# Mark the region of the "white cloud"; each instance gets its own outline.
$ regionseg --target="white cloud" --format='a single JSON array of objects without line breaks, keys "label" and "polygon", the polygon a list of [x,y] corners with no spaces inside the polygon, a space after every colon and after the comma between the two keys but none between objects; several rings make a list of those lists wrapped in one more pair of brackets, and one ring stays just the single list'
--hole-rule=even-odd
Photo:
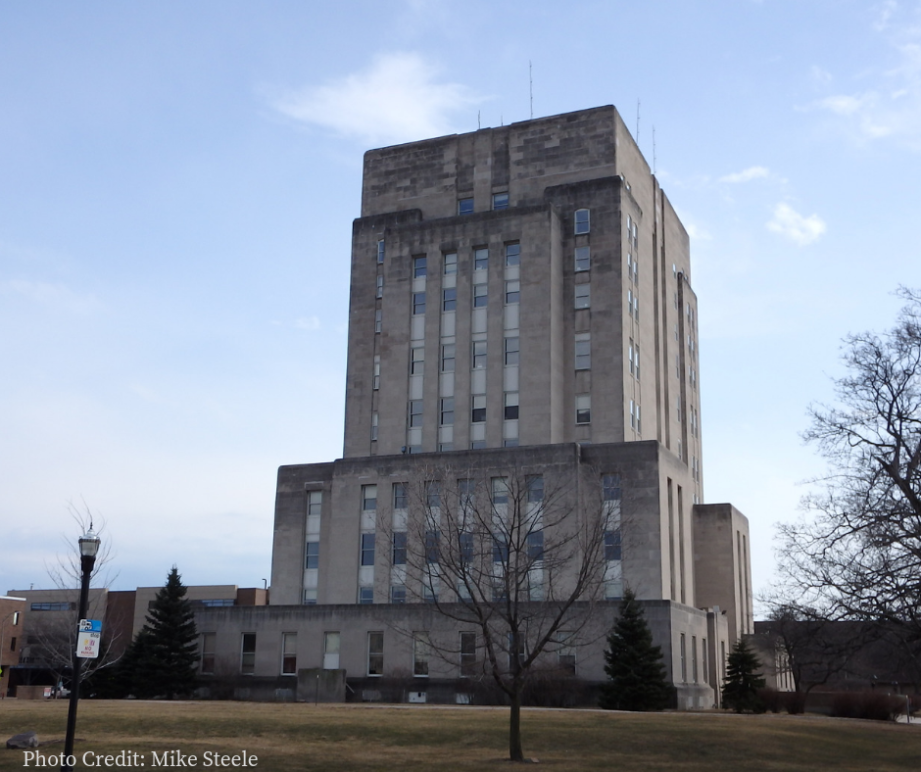
[{"label": "white cloud", "polygon": [[815,214],[806,217],[798,213],[791,206],[781,202],[775,208],[773,217],[767,224],[768,229],[783,236],[801,246],[807,245],[818,239],[827,229],[826,223]]},{"label": "white cloud", "polygon": [[0,283],[0,294],[16,294],[42,305],[81,314],[91,312],[99,304],[93,295],[82,295],[59,283],[55,284],[22,280],[9,280]]},{"label": "white cloud", "polygon": [[321,325],[319,318],[316,316],[312,316],[308,317],[300,317],[294,321],[294,328],[309,331],[315,331],[320,329]]},{"label": "white cloud", "polygon": [[888,28],[891,17],[898,10],[898,3],[894,0],[886,0],[873,9],[877,11],[877,18],[872,25],[875,30],[881,32]]},{"label": "white cloud", "polygon": [[766,167],[760,166],[752,166],[740,172],[729,174],[719,178],[719,182],[730,183],[738,183],[747,182],[756,179],[770,177],[770,172]]},{"label": "white cloud", "polygon": [[272,100],[274,107],[283,114],[300,122],[325,127],[343,135],[356,137],[369,144],[394,143],[453,133],[458,129],[451,116],[464,109],[471,110],[485,99],[462,84],[437,82],[438,68],[415,53],[393,53],[378,56],[370,67],[342,78],[280,95]]}]

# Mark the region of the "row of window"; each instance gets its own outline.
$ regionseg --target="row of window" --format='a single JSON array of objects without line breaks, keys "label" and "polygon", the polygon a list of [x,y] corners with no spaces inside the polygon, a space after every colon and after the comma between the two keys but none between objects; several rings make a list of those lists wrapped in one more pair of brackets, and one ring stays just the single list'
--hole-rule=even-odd
[{"label": "row of window", "polygon": [[[521,249],[519,242],[510,242],[504,245],[505,266],[516,266],[520,264]],[[473,264],[474,270],[487,270],[489,266],[489,248],[484,246],[473,247]],[[412,258],[412,275],[413,279],[427,277],[429,266],[427,255],[417,255]],[[442,260],[442,268],[445,275],[457,274],[458,270],[458,252],[443,253]]]}]

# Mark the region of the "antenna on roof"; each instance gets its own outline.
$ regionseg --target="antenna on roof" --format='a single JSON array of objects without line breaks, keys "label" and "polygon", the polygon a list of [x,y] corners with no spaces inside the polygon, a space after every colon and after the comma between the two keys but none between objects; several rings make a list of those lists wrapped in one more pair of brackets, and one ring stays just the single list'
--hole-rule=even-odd
[{"label": "antenna on roof", "polygon": [[638,97],[637,104],[637,113],[636,126],[636,130],[635,139],[638,146],[639,143],[640,116],[640,101]]},{"label": "antenna on roof", "polygon": [[534,116],[533,109],[533,84],[532,67],[532,63],[529,59],[529,83],[530,105],[530,117],[532,120]]}]

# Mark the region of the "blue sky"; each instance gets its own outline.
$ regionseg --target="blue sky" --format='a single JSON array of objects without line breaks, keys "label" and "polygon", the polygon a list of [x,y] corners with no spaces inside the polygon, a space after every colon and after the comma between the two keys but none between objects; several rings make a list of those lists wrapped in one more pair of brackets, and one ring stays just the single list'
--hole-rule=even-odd
[{"label": "blue sky", "polygon": [[174,563],[187,583],[259,586],[269,577],[276,468],[281,464],[332,460],[341,454],[351,221],[359,212],[362,154],[368,148],[528,119],[531,62],[534,117],[614,103],[635,130],[639,103],[639,144],[692,236],[692,281],[699,300],[702,407],[706,501],[731,501],[751,519],[755,589],[763,589],[773,573],[773,523],[796,516],[804,480],[823,471],[822,461],[800,439],[810,401],[830,400],[844,334],[889,326],[898,308],[897,285],[919,286],[917,221],[921,199],[921,2],[662,0],[651,2],[506,2],[416,0],[322,3],[203,1],[192,3],[3,3],[0,8],[0,518],[3,530],[0,590],[50,586],[46,568],[78,533],[67,507],[87,505],[106,520],[117,590],[162,583]]}]

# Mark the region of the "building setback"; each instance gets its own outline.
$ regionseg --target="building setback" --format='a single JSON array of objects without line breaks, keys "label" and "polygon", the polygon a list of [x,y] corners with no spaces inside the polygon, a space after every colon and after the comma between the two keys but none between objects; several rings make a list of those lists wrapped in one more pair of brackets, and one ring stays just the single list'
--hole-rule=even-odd
[{"label": "building setback", "polygon": [[[414,635],[455,637],[465,632],[436,614],[426,601],[463,602],[462,589],[415,573],[404,552],[424,548],[405,533],[420,491],[437,482],[443,514],[472,492],[496,506],[516,479],[559,494],[575,520],[596,504],[609,515],[604,564],[591,610],[597,630],[609,630],[626,585],[644,601],[682,707],[708,707],[715,702],[728,646],[752,628],[747,519],[728,504],[704,504],[695,292],[692,288],[688,236],[614,107],[609,106],[370,151],[365,155],[361,215],[353,224],[344,457],[331,463],[284,466],[278,472],[270,606],[262,608],[200,610],[197,618],[209,650],[206,667],[235,676],[239,694],[298,693],[298,672],[340,669],[357,694],[381,698],[374,679],[403,678],[401,694],[431,700],[471,699],[472,689],[459,658],[420,671]],[[547,666],[561,666],[576,683],[603,681],[603,637],[548,651]],[[538,572],[529,599],[539,603],[552,579]],[[566,569],[555,580],[566,584]]]}]

